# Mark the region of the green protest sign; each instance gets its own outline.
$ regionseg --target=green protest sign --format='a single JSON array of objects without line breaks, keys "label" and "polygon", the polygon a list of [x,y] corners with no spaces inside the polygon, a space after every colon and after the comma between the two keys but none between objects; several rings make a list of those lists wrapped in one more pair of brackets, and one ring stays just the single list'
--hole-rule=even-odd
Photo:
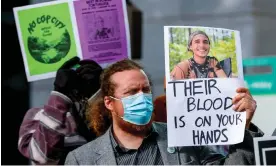
[{"label": "green protest sign", "polygon": [[54,2],[46,3],[35,5],[31,5],[23,7],[14,8],[14,13],[15,15],[17,28],[24,60],[26,73],[29,81],[32,81],[44,78],[48,78],[55,75],[53,74],[64,62],[73,57],[77,55],[77,51],[73,28],[70,13],[70,8],[68,2]]}]

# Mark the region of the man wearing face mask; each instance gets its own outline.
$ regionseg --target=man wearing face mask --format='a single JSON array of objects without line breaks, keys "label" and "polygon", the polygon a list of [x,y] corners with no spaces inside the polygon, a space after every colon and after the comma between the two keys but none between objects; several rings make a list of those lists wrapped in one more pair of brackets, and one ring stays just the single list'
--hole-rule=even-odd
[{"label": "man wearing face mask", "polygon": [[[18,148],[22,155],[31,160],[32,164],[43,164],[50,165],[63,164],[66,156],[68,152],[94,139],[96,135],[88,129],[85,119],[85,114],[87,99],[95,94],[100,87],[99,79],[102,69],[97,63],[91,60],[84,60],[80,61],[79,57],[74,57],[63,64],[57,72],[54,84],[54,89],[51,93],[47,102],[42,108],[33,108],[28,110],[20,127],[18,144]],[[73,66],[80,65],[77,69]]]},{"label": "man wearing face mask", "polygon": [[[200,164],[254,164],[253,136],[260,136],[258,129],[250,127],[250,122],[253,116],[255,109],[255,102],[246,89],[242,88],[238,89],[238,96],[232,100],[238,107],[237,111],[247,111],[247,127],[243,142],[235,145],[231,145],[229,155],[225,157],[212,151],[209,147],[204,146],[192,147],[187,147],[167,148],[167,128],[165,124],[153,122],[154,118],[151,87],[147,76],[143,70],[143,68],[136,63],[130,60],[122,60],[112,65],[105,69],[101,76],[101,97],[96,101],[94,110],[90,112],[98,111],[100,115],[109,114],[112,118],[112,124],[105,133],[99,133],[101,136],[69,153],[66,158],[65,164],[70,165],[163,165]],[[93,123],[99,119],[92,119],[91,122],[94,126],[94,130],[101,128],[101,123]]]}]

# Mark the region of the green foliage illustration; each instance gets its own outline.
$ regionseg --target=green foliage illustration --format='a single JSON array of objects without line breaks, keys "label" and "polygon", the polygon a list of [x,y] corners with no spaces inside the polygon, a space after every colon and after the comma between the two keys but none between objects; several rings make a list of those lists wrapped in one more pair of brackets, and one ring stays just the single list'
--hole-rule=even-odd
[{"label": "green foliage illustration", "polygon": [[46,40],[45,38],[41,38],[36,36],[29,36],[28,39],[28,48],[31,55],[34,59],[42,63],[49,64],[55,63],[59,61],[67,55],[70,49],[71,42],[70,40],[70,36],[67,30],[65,28],[65,31],[58,37],[53,40]]},{"label": "green foliage illustration", "polygon": [[235,34],[233,31],[211,28],[182,28],[176,27],[174,28],[170,28],[169,31],[169,40],[170,38],[169,45],[170,68],[170,71],[172,71],[175,65],[182,61],[190,58],[193,56],[192,52],[188,51],[187,48],[189,36],[193,31],[199,30],[204,31],[208,36],[210,40],[210,49],[209,56],[213,56],[215,57],[220,61],[225,60],[223,59],[231,58],[232,69],[232,73],[233,77],[238,75],[237,62],[236,53]]}]

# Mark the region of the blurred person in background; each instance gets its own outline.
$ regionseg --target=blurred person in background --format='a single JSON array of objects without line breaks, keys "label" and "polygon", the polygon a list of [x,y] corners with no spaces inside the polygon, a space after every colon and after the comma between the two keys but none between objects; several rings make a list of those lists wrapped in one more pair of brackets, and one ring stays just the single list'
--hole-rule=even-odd
[{"label": "blurred person in background", "polygon": [[[94,94],[99,90],[100,86],[99,79],[102,69],[97,63],[91,60],[80,60],[77,56],[65,62],[59,69],[58,69],[54,83],[54,89],[51,93],[48,100],[44,106],[40,108],[32,108],[27,111],[20,127],[18,144],[18,148],[21,154],[27,158],[30,159],[33,164],[44,164],[48,165],[57,164],[63,164],[66,156],[68,152],[92,140],[97,136],[88,128],[85,116],[85,111],[88,105],[87,99],[91,97],[91,101],[93,101]],[[79,65],[77,69],[74,66]]]},{"label": "blurred person in background", "polygon": [[185,60],[177,64],[172,71],[170,75],[172,80],[186,79],[201,78],[218,78],[216,77],[222,78],[227,77],[227,76],[223,70],[218,60],[214,57],[208,56],[210,49],[210,41],[208,36],[205,32],[201,31],[196,31],[192,33],[189,37],[187,49],[193,53],[193,57],[187,60]]}]

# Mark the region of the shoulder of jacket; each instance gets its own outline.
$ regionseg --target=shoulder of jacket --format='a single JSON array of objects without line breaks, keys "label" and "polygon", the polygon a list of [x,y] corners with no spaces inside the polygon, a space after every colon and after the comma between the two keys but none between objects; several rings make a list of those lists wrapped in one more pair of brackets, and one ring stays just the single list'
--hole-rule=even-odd
[{"label": "shoulder of jacket", "polygon": [[158,131],[167,130],[167,124],[162,122],[153,122],[153,127]]},{"label": "shoulder of jacket", "polygon": [[84,154],[88,154],[86,153],[92,154],[90,153],[94,151],[92,150],[95,145],[95,140],[94,140],[92,141],[91,141],[77,148],[72,151],[71,151],[74,155],[75,156],[77,157],[82,155]]},{"label": "shoulder of jacket", "polygon": [[190,64],[190,61],[188,60],[184,60],[178,63],[178,65],[182,67]]}]

